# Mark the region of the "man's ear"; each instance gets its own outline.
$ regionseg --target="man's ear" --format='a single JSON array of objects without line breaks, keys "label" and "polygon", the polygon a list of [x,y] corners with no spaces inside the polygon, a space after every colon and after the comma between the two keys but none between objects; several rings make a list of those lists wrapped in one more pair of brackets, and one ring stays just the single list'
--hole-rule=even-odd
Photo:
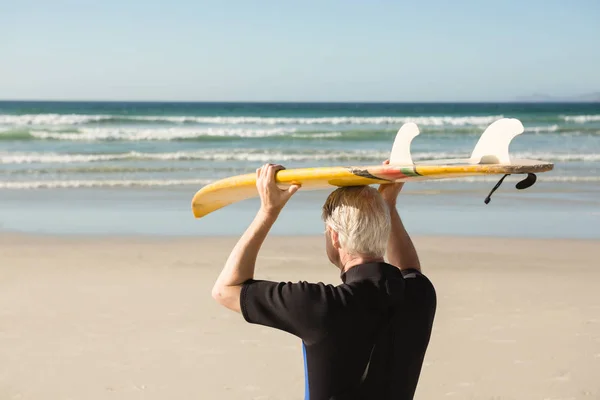
[{"label": "man's ear", "polygon": [[332,229],[329,229],[330,234],[331,242],[334,248],[338,250],[340,249],[339,235],[338,232]]}]

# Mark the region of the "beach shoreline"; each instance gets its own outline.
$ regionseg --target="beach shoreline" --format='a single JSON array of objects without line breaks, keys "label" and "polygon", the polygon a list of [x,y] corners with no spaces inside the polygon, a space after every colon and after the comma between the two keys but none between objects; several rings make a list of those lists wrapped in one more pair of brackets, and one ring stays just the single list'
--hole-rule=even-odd
[{"label": "beach shoreline", "polygon": [[[297,399],[303,396],[304,380],[300,340],[286,333],[245,323],[242,317],[215,304],[209,292],[237,236],[212,237],[66,236],[1,233],[0,240],[0,360],[0,397],[10,399],[69,398],[105,399],[219,398],[224,399]],[[600,300],[597,295],[599,240],[533,239],[433,236],[414,236],[425,272],[435,284],[438,296],[437,315],[416,398],[533,399],[599,398],[600,389],[595,372],[600,366]],[[268,237],[258,261],[256,278],[291,281],[305,280],[339,284],[339,272],[327,262],[322,236],[272,236]]]},{"label": "beach shoreline", "polygon": [[[191,200],[198,187],[174,187],[169,190],[152,188],[102,189],[76,189],[0,190],[0,232],[70,236],[88,235],[103,236],[203,237],[240,235],[250,223],[259,207],[259,200],[255,198],[233,204],[201,219],[194,219],[191,209]],[[535,186],[523,192],[517,191],[509,179],[494,195],[490,204],[486,205],[483,200],[492,186],[491,182],[481,182],[474,187],[463,182],[422,182],[406,185],[397,205],[408,231],[419,236],[506,237],[542,238],[600,239],[599,185],[557,185],[546,181],[543,174]],[[322,231],[321,208],[330,190],[300,191],[290,200],[271,232],[278,235],[304,236],[319,235]]]}]

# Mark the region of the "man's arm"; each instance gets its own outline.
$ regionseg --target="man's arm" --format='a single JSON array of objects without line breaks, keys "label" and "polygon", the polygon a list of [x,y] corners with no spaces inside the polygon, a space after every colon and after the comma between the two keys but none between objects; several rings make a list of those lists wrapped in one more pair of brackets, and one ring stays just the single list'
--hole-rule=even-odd
[{"label": "man's arm", "polygon": [[395,201],[392,203],[388,203],[391,219],[391,230],[387,248],[388,257],[390,264],[394,265],[403,270],[412,268],[421,271],[420,263],[417,252],[411,239],[405,228],[397,210]]},{"label": "man's arm", "polygon": [[[387,254],[389,263],[397,267],[402,270],[411,269],[415,269],[421,272],[420,262],[416,250],[410,237],[405,228],[397,210],[396,205],[397,197],[405,183],[394,183],[390,184],[380,185],[379,191],[389,208],[391,220],[391,230],[387,248]],[[387,160],[384,164],[390,163]]]},{"label": "man's arm", "polygon": [[261,201],[261,207],[254,220],[242,236],[232,251],[212,290],[212,296],[220,304],[234,311],[240,312],[240,296],[243,283],[254,278],[255,263],[260,249],[267,235],[282,209],[294,193],[298,190],[299,186],[293,184],[288,190],[280,190],[275,183],[275,173],[284,167],[268,164],[257,170],[257,187]]},{"label": "man's arm", "polygon": [[255,265],[258,253],[268,233],[277,217],[276,215],[268,214],[261,209],[251,224],[240,239],[232,251],[226,262],[224,267],[215,284],[212,290],[212,295],[215,300],[222,305],[236,312],[240,312],[240,294],[243,283],[254,278]]}]

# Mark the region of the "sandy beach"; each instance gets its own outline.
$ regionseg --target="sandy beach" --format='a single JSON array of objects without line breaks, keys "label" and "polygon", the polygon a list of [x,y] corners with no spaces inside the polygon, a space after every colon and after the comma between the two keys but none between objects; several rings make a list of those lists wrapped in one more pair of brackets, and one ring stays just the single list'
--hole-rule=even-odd
[{"label": "sandy beach", "polygon": [[[214,304],[209,291],[236,238],[146,238],[37,236],[0,234],[0,399],[303,399],[304,381],[300,340],[290,335],[244,322],[242,317]],[[417,399],[600,399],[600,298],[598,294],[600,241],[481,238],[418,237],[414,239],[421,256],[423,267],[437,288],[438,310],[432,338],[417,392]],[[338,283],[338,271],[326,261],[322,237],[269,237],[259,260],[256,277],[277,280],[308,280]]]}]

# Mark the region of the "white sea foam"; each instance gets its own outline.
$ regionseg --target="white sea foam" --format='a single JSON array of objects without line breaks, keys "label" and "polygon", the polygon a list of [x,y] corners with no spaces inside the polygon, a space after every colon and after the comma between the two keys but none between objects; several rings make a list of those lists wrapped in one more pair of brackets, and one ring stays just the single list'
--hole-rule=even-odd
[{"label": "white sea foam", "polygon": [[0,125],[27,126],[52,125],[77,125],[105,120],[109,120],[113,117],[109,115],[93,115],[71,114],[28,114],[24,115],[0,115]]},{"label": "white sea foam", "polygon": [[[512,159],[528,159],[552,162],[574,162],[578,161],[589,162],[600,162],[600,153],[560,153],[538,152],[516,152],[510,154]],[[417,153],[413,154],[413,159],[417,161],[422,160],[441,160],[457,158],[469,158],[471,153],[448,153],[428,152],[426,153]]]},{"label": "white sea foam", "polygon": [[[213,181],[206,179],[189,179],[171,180],[167,179],[163,180],[156,179],[154,180],[64,180],[30,181],[0,182],[0,189],[9,190],[48,189],[67,189],[90,188],[116,188],[139,187],[160,187],[194,185],[206,185]],[[540,182],[584,183],[589,183],[600,182],[600,176],[556,176],[544,174],[539,177]],[[468,183],[483,182],[497,182],[498,176],[483,176],[481,177],[468,177],[437,180],[429,181],[433,183],[464,182]],[[518,181],[520,177],[510,177],[509,180]]]},{"label": "white sea foam", "polygon": [[163,140],[179,140],[192,139],[206,137],[231,137],[250,138],[282,136],[295,132],[295,129],[272,128],[270,129],[214,128],[198,129],[178,128],[156,129],[116,128],[81,128],[79,133],[62,133],[43,130],[31,132],[31,136],[40,139],[45,139],[75,141],[90,141],[111,140],[134,141]]},{"label": "white sea foam", "polygon": [[563,119],[568,122],[582,123],[591,122],[596,122],[600,121],[600,115],[579,115],[577,116],[563,116]]},{"label": "white sea foam", "polygon": [[512,158],[519,159],[537,159],[547,161],[570,162],[575,161],[596,162],[600,161],[600,153],[542,153],[522,152],[518,153],[512,154]]},{"label": "white sea foam", "polygon": [[[577,161],[590,162],[600,162],[600,153],[561,153],[535,152],[516,152],[510,154],[512,159],[528,159],[552,162],[573,162]],[[450,153],[429,152],[425,153],[413,153],[413,159],[417,161],[428,160],[443,160],[457,158],[469,158],[471,153]]]},{"label": "white sea foam", "polygon": [[149,123],[156,122],[179,124],[189,123],[219,125],[391,125],[396,125],[411,121],[424,126],[464,126],[469,125],[484,126],[502,117],[502,115],[474,116],[377,116],[369,117],[347,116],[325,117],[264,117],[242,116],[145,116],[101,115],[67,114],[37,114],[15,115],[0,114],[0,125],[25,126],[45,126],[58,125],[63,126],[112,121],[116,123],[124,121],[136,121]]},{"label": "white sea foam", "polygon": [[297,133],[291,134],[291,137],[298,138],[331,138],[344,136],[342,132],[326,132],[324,133]]},{"label": "white sea foam", "polygon": [[358,150],[332,153],[328,151],[312,151],[308,153],[284,153],[280,151],[266,151],[262,149],[251,149],[237,150],[220,149],[220,150],[161,153],[146,153],[136,152],[105,154],[70,154],[48,153],[0,153],[0,164],[23,164],[46,163],[60,164],[106,162],[124,160],[189,161],[243,161],[254,162],[285,161],[321,161],[325,160],[344,161],[381,161],[390,155],[386,152],[368,151]]},{"label": "white sea foam", "polygon": [[[545,174],[540,174],[538,177],[538,182],[560,182],[569,183],[600,182],[600,176],[560,176]],[[487,175],[485,176],[474,176],[458,178],[452,178],[440,180],[434,180],[430,182],[440,182],[442,183],[450,181],[459,181],[471,183],[476,182],[498,182],[498,175]],[[524,178],[520,176],[506,178],[511,181],[517,182]]]},{"label": "white sea foam", "polygon": [[540,126],[528,127],[524,130],[527,132],[539,133],[546,132],[555,132],[559,130],[559,126],[557,125],[551,125],[549,126]]},{"label": "white sea foam", "polygon": [[195,122],[195,123],[228,125],[245,124],[276,125],[317,125],[321,124],[332,125],[379,125],[400,124],[408,122],[413,122],[421,125],[430,126],[439,126],[448,125],[453,126],[476,125],[488,124],[502,117],[503,116],[440,116],[396,117],[388,116],[366,117],[347,116],[333,117],[313,117],[309,118],[287,117],[249,117],[245,116],[227,117],[141,117],[138,119],[149,121],[166,121],[178,123]]},{"label": "white sea foam", "polygon": [[171,186],[194,185],[204,185],[210,183],[212,180],[202,179],[188,179],[186,180],[75,180],[45,181],[28,181],[6,182],[0,182],[0,189],[56,189],[79,188],[117,187],[160,187]]},{"label": "white sea foam", "polygon": [[131,153],[119,154],[68,154],[46,153],[10,153],[6,154],[0,154],[0,164],[20,164],[43,163],[54,163],[58,164],[69,163],[82,163],[104,161],[112,161],[133,158]]},{"label": "white sea foam", "polygon": [[[326,150],[313,150],[288,152],[259,149],[210,149],[212,150],[184,151],[165,153],[146,153],[133,151],[125,153],[91,154],[70,154],[35,152],[24,153],[20,152],[0,153],[0,164],[65,164],[122,161],[205,161],[270,162],[274,161],[283,162],[293,161],[297,162],[308,161],[367,162],[376,164],[389,157],[389,152],[364,150],[353,150],[333,152]],[[553,162],[571,162],[575,161],[590,162],[600,162],[600,153],[545,153],[519,152],[511,154],[514,159],[535,159]],[[441,160],[457,158],[467,158],[471,155],[466,152],[416,152],[412,154],[415,161],[430,160]]]}]

